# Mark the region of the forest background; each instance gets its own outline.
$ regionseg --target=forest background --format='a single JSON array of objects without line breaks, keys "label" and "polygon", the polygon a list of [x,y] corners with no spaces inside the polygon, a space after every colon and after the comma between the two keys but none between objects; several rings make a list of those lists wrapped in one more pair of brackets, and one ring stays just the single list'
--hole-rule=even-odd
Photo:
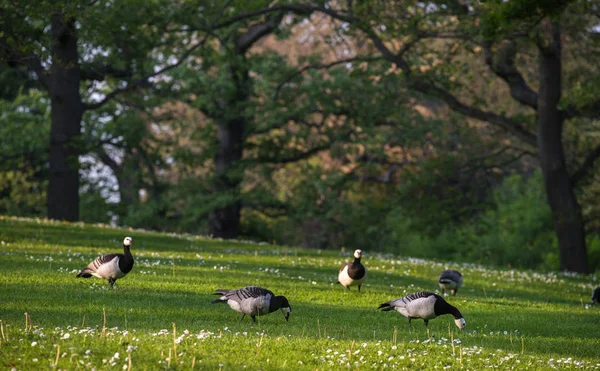
[{"label": "forest background", "polygon": [[199,234],[324,249],[356,249],[393,252],[402,255],[518,267],[587,273],[600,269],[600,191],[597,159],[600,155],[600,3],[591,0],[435,1],[244,1],[97,0],[75,1],[0,0],[0,213]]}]

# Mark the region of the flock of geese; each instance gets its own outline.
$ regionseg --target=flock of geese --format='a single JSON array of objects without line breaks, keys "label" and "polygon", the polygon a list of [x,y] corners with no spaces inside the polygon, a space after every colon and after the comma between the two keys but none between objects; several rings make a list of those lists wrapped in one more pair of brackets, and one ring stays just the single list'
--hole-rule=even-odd
[{"label": "flock of geese", "polygon": [[[211,303],[226,303],[234,310],[242,314],[240,321],[247,315],[256,323],[256,316],[262,316],[280,310],[288,322],[291,312],[291,306],[286,296],[275,296],[271,290],[255,286],[248,286],[235,290],[217,289],[214,294],[221,296]],[[435,293],[422,291],[380,304],[378,308],[385,312],[395,310],[408,319],[408,324],[413,319],[423,319],[426,327],[430,320],[439,316],[448,314],[454,317],[456,326],[461,329],[466,328],[466,321],[458,309],[449,303],[441,296]],[[126,276],[133,268],[134,260],[130,250],[134,240],[130,237],[126,237],[123,242],[124,254],[107,254],[99,256],[85,268],[78,273],[77,277],[89,278],[93,276],[103,279],[107,279],[112,289],[117,280]],[[366,269],[361,262],[362,251],[357,249],[354,253],[354,261],[343,265],[338,272],[338,282],[348,290],[353,286],[357,286],[359,291],[367,275]],[[439,277],[438,283],[443,296],[448,291],[454,296],[463,283],[463,278],[460,272],[453,270],[444,270]],[[600,302],[600,286],[593,291],[592,302],[596,303]]]}]

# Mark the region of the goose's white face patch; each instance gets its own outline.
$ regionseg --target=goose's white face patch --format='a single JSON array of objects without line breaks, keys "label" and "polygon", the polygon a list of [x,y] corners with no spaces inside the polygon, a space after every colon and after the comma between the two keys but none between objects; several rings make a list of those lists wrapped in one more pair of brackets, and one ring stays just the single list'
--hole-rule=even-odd
[{"label": "goose's white face patch", "polygon": [[356,251],[355,249],[354,255],[355,259],[356,257],[357,259],[362,257],[362,250],[358,249]]},{"label": "goose's white face patch", "polygon": [[284,316],[287,322],[288,318],[289,319],[291,312],[291,308],[289,307],[285,307],[280,309]]},{"label": "goose's white face patch", "polygon": [[132,239],[131,237],[126,237],[123,242],[124,246],[131,246],[133,244]]},{"label": "goose's white face patch", "polygon": [[466,320],[464,318],[460,318],[455,320],[455,323],[458,328],[462,329],[466,328]]}]

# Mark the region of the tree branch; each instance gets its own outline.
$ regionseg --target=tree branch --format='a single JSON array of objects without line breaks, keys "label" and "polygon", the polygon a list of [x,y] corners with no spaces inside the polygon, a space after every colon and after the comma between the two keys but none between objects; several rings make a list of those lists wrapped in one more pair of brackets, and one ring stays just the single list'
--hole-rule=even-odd
[{"label": "tree branch", "polygon": [[275,90],[275,93],[273,99],[274,101],[278,96],[280,91],[283,86],[295,77],[310,69],[328,69],[335,66],[342,64],[349,63],[357,61],[361,61],[370,62],[380,60],[384,60],[384,57],[373,57],[358,56],[344,59],[325,64],[312,64],[304,66],[288,76],[283,80],[279,83]]},{"label": "tree branch", "polygon": [[[434,85],[412,77],[412,72],[408,63],[400,53],[395,53],[387,47],[383,41],[371,27],[353,16],[341,14],[331,9],[318,6],[294,5],[280,5],[272,8],[282,9],[294,12],[297,11],[302,11],[306,13],[321,12],[339,20],[351,23],[367,34],[377,49],[386,60],[393,63],[404,72],[409,86],[422,93],[435,96],[444,101],[453,110],[469,117],[475,118],[503,128],[530,145],[537,146],[537,139],[536,135],[529,131],[519,123],[507,117],[492,112],[488,112],[465,104],[461,102],[452,94]],[[268,12],[271,8],[261,10],[261,12]]]},{"label": "tree branch", "polygon": [[595,162],[600,156],[600,145],[591,152],[587,156],[582,164],[575,172],[571,177],[571,181],[574,186],[585,177],[589,171],[593,166]]},{"label": "tree branch", "polygon": [[149,79],[159,75],[177,67],[183,63],[191,54],[195,50],[206,43],[208,36],[205,36],[203,39],[187,50],[182,54],[176,63],[164,67],[153,73],[132,82],[123,88],[117,88],[105,95],[105,98],[95,103],[84,104],[84,110],[93,110],[101,107],[119,94],[132,90],[132,89],[146,85]]},{"label": "tree branch", "polygon": [[306,151],[290,155],[286,157],[274,158],[260,157],[253,159],[253,161],[262,163],[277,164],[286,164],[300,161],[308,158],[330,148],[333,142],[328,142],[312,148]]},{"label": "tree branch", "polygon": [[500,127],[508,131],[526,143],[532,146],[537,146],[537,136],[528,130],[516,121],[508,117],[491,112],[485,111],[465,104],[459,101],[455,96],[443,89],[431,84],[421,81],[413,80],[410,86],[423,93],[437,97],[446,103],[452,109],[457,112],[469,117],[481,120]]},{"label": "tree branch", "polygon": [[117,69],[111,66],[101,66],[97,67],[91,66],[86,66],[88,67],[82,65],[81,70],[81,80],[90,80],[101,81],[106,80],[107,77],[124,78],[131,77],[133,73],[130,69]]},{"label": "tree branch", "polygon": [[266,21],[262,23],[253,25],[249,27],[247,31],[239,37],[236,41],[236,48],[241,54],[245,54],[245,53],[252,45],[263,37],[275,31],[276,30],[284,15],[284,12],[281,12],[273,16],[268,17]]},{"label": "tree branch", "polygon": [[506,82],[510,89],[511,96],[520,103],[537,110],[537,93],[532,90],[526,82],[515,66],[515,59],[517,51],[514,41],[509,41],[505,40],[499,47],[496,56],[493,55],[491,42],[485,42],[484,45],[486,63],[495,74]]}]

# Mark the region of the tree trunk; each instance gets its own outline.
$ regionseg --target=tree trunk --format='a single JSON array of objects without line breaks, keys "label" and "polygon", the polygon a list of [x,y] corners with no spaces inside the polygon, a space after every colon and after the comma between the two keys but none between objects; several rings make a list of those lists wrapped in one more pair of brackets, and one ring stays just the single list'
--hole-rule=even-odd
[{"label": "tree trunk", "polygon": [[559,26],[547,19],[541,24],[540,58],[539,68],[540,82],[538,101],[538,145],[541,164],[548,201],[552,214],[555,232],[558,239],[561,270],[583,273],[589,273],[583,220],[581,208],[576,199],[566,164],[562,138],[562,133],[564,118],[558,107],[561,95],[561,43]]},{"label": "tree trunk", "polygon": [[79,149],[76,141],[80,134],[83,109],[80,93],[80,73],[78,61],[77,39],[74,19],[65,19],[64,14],[53,14],[51,24],[53,41],[52,50],[52,65],[50,69],[51,121],[50,149],[49,166],[50,170],[47,200],[48,218],[75,221],[79,219]]},{"label": "tree trunk", "polygon": [[225,199],[224,205],[213,210],[209,219],[209,224],[210,234],[216,237],[225,238],[237,238],[239,232],[241,205],[239,198],[239,187],[242,180],[243,170],[234,166],[242,159],[246,124],[244,117],[228,120],[223,124],[218,124],[217,129],[218,149],[215,158],[215,182],[214,187],[215,192]]}]

